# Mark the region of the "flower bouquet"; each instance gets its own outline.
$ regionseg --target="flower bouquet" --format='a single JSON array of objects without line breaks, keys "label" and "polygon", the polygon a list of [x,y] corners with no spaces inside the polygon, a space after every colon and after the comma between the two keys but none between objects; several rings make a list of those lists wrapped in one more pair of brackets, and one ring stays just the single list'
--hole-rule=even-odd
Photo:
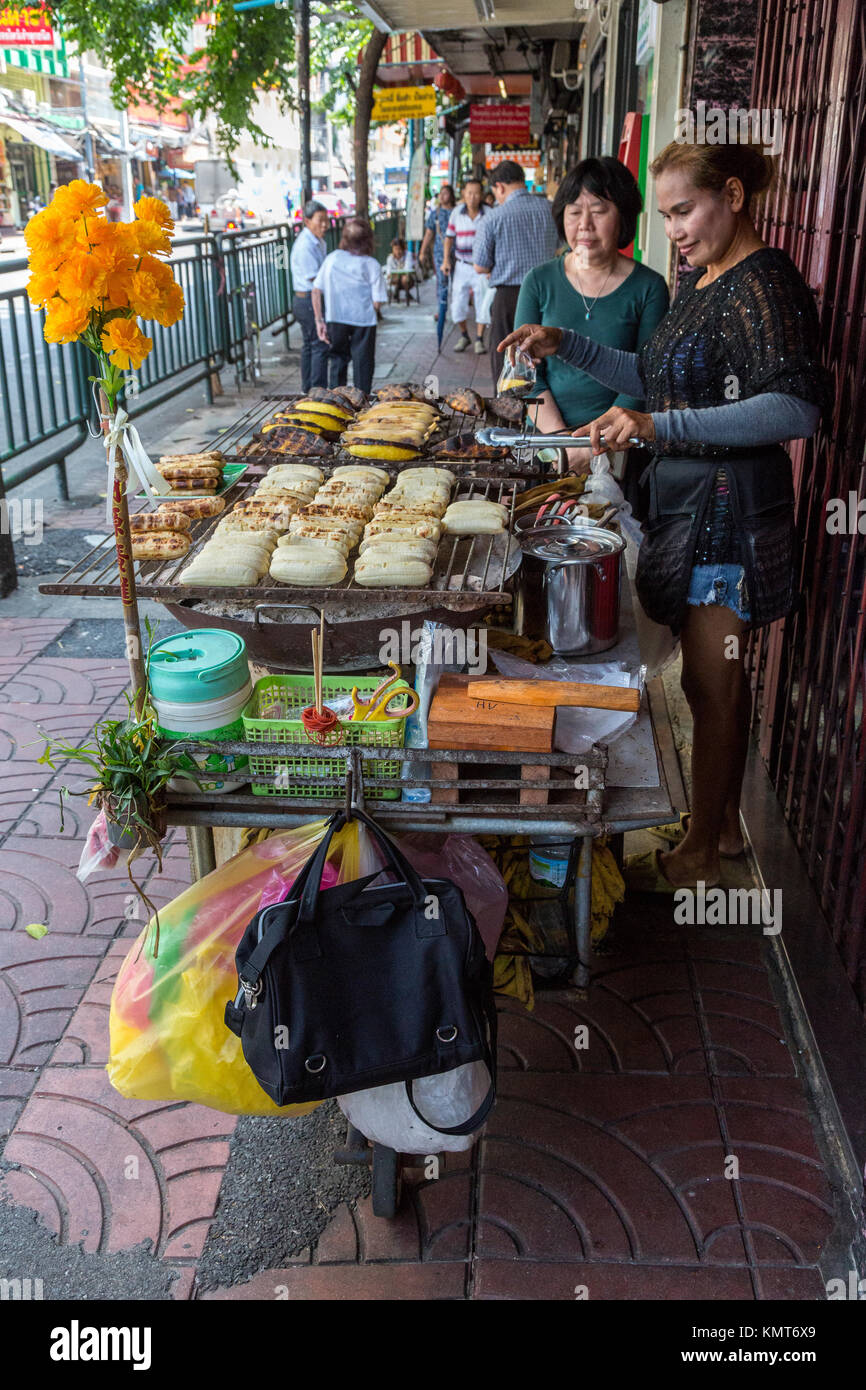
[{"label": "flower bouquet", "polygon": [[136,202],[134,222],[109,222],[103,211],[109,199],[98,185],[76,180],[58,188],[47,207],[28,221],[24,234],[29,250],[30,278],[26,288],[32,303],[45,311],[43,331],[47,343],[83,342],[95,357],[98,373],[90,378],[100,390],[100,407],[109,467],[107,506],[116,541],[127,651],[137,706],[140,710],[145,682],[142,660],[126,496],[127,461],[147,492],[168,493],[171,489],[154,467],[117,399],[124,385],[123,372],[138,369],[154,345],[138,324],[139,317],[170,327],[179,321],[184,312],[184,293],[166,262],[172,251],[170,235],[175,227],[169,209],[158,199],[144,196]]}]

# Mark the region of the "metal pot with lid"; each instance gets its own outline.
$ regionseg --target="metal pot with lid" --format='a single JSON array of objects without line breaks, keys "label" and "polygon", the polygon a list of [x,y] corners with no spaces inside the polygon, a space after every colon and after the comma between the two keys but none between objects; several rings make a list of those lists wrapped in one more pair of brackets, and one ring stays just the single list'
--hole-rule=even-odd
[{"label": "metal pot with lid", "polygon": [[592,525],[543,524],[523,532],[518,538],[523,552],[519,590],[522,632],[532,638],[545,638],[559,655],[589,655],[607,650],[616,644],[619,636],[620,584],[624,539],[610,531]]}]

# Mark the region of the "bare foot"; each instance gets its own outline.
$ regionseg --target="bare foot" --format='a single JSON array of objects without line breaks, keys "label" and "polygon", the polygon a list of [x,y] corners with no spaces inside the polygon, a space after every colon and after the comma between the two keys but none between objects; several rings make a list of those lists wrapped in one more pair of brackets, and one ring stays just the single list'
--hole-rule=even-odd
[{"label": "bare foot", "polygon": [[720,869],[717,857],[713,859],[698,855],[684,847],[684,843],[667,853],[661,853],[658,861],[663,873],[670,883],[677,887],[694,887],[699,881],[708,886],[718,885],[720,878]]},{"label": "bare foot", "polygon": [[740,826],[738,813],[731,818],[726,818],[723,822],[719,839],[719,851],[726,856],[735,856],[741,853],[745,846]]}]

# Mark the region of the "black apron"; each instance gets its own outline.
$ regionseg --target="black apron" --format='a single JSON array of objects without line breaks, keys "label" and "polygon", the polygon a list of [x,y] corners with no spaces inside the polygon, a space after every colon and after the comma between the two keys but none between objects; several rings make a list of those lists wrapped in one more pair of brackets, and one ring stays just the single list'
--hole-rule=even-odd
[{"label": "black apron", "polygon": [[791,459],[781,447],[775,446],[748,456],[714,460],[697,458],[657,457],[643,476],[649,483],[649,509],[639,552],[635,582],[639,600],[650,618],[678,633],[682,627],[697,541],[719,468],[727,474],[734,527],[739,538],[753,628],[786,616],[796,604],[795,573],[796,539]]}]

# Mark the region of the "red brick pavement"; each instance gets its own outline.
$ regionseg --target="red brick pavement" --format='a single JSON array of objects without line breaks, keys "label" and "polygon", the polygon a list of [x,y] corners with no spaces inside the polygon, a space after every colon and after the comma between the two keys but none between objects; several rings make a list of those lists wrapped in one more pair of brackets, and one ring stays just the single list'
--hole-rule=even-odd
[{"label": "red brick pavement", "polygon": [[[500,1096],[483,1138],[470,1155],[447,1156],[436,1182],[411,1169],[399,1217],[391,1223],[373,1217],[369,1200],[336,1211],[318,1243],[284,1268],[265,1270],[242,1286],[205,1293],[204,1298],[400,1299],[821,1299],[825,1293],[817,1262],[836,1225],[832,1195],[811,1127],[802,1083],[770,987],[760,939],[719,932],[689,936],[672,926],[662,906],[644,902],[624,917],[619,953],[602,961],[588,1000],[571,991],[541,994],[532,1013],[509,1001],[501,1007]],[[64,628],[63,621],[0,621],[0,752],[4,791],[0,846],[0,1134],[9,1134],[4,1158],[14,1166],[0,1185],[8,1199],[35,1209],[62,1242],[82,1241],[86,1251],[118,1251],[147,1241],[176,1275],[175,1298],[195,1297],[195,1270],[217,1203],[235,1119],[195,1105],[128,1101],[112,1091],[106,1076],[108,1009],[113,978],[141,922],[122,867],[79,884],[75,872],[90,814],[83,801],[72,799],[61,834],[57,787],[84,785],[75,769],[39,767],[39,727],[83,739],[97,718],[116,708],[125,677],[122,663],[40,657]],[[151,871],[146,890],[161,905],[190,882],[184,840],[178,835],[168,846],[162,876]],[[471,380],[487,391],[487,357],[446,360],[441,371],[445,388]],[[398,356],[400,377],[426,375],[417,335],[409,332]],[[48,934],[36,941],[22,930],[30,922],[46,923]],[[575,1050],[575,1028],[587,1026],[590,1046]],[[724,1176],[729,1156],[739,1159],[739,1181]]]}]

